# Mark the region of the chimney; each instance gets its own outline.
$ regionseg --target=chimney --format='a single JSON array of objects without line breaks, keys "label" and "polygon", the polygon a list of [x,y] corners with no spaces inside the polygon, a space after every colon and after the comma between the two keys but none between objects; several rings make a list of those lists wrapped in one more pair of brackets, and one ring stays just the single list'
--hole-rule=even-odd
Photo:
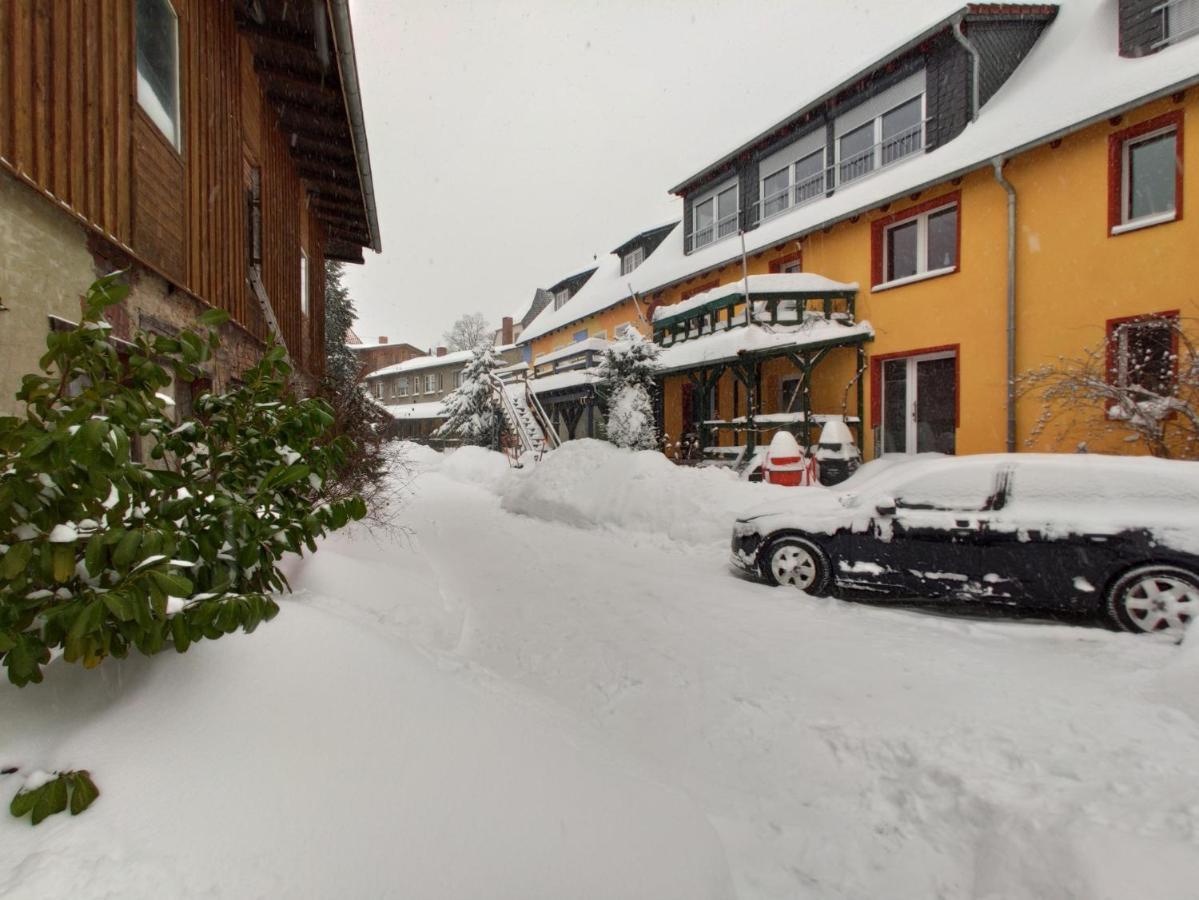
[{"label": "chimney", "polygon": [[447,353],[447,348],[443,346],[436,347],[436,357],[444,357]]},{"label": "chimney", "polygon": [[501,344],[508,345],[512,344],[514,340],[513,329],[513,318],[507,316],[502,318],[501,335]]},{"label": "chimney", "polygon": [[388,344],[388,336],[380,336],[378,339],[378,343],[381,345],[385,345]]}]

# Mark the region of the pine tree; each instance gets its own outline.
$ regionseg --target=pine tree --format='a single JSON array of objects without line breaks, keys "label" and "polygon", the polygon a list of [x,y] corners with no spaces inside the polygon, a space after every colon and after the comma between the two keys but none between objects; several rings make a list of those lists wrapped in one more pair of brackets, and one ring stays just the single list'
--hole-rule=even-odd
[{"label": "pine tree", "polygon": [[347,346],[347,336],[357,317],[355,308],[347,287],[343,284],[344,263],[329,260],[326,264],[325,330],[326,378],[340,390],[346,390],[358,383],[360,365],[355,355]]},{"label": "pine tree", "polygon": [[462,373],[459,387],[442,402],[447,419],[435,434],[439,437],[458,437],[464,444],[495,447],[502,416],[502,410],[490,374],[503,365],[489,342],[485,341],[477,346]]},{"label": "pine tree", "polygon": [[655,426],[652,399],[656,390],[655,373],[659,348],[632,328],[628,328],[623,336],[606,350],[598,372],[606,383],[605,393],[608,398],[607,436],[610,441],[618,446],[634,449],[657,449],[658,437]]}]

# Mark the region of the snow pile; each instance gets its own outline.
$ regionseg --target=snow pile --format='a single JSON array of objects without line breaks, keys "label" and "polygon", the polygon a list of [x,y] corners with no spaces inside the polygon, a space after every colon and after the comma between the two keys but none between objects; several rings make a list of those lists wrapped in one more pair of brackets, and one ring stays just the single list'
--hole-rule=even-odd
[{"label": "snow pile", "polygon": [[[6,898],[111,897],[280,897],[547,898],[580,897],[725,898],[732,894],[723,851],[704,814],[680,793],[651,783],[576,741],[563,740],[556,724],[511,694],[500,696],[458,665],[438,664],[398,638],[293,601],[274,622],[253,634],[195,646],[185,655],[105,663],[100,671],[55,665],[36,689],[0,688],[0,767],[21,766],[21,773],[0,777],[3,804],[34,769],[90,768],[103,794],[82,817],[56,816],[37,826],[0,815],[0,894]],[[394,576],[371,590],[396,602]],[[343,583],[340,604],[345,606],[355,592]]]},{"label": "snow pile", "polygon": [[727,543],[733,520],[748,508],[764,501],[790,496],[787,488],[741,481],[734,472],[725,468],[678,467],[656,451],[627,451],[600,440],[571,441],[549,454],[533,468],[499,484],[503,509],[540,519],[561,522],[582,528],[609,527],[659,535],[692,544]]}]

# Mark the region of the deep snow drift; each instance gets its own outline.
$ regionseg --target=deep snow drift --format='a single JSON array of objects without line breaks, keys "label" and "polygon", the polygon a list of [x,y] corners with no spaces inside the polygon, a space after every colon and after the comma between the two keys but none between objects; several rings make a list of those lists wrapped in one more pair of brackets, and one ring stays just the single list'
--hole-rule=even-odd
[{"label": "deep snow drift", "polygon": [[[51,672],[43,686],[0,689],[0,767],[90,767],[104,794],[83,817],[58,816],[37,827],[0,817],[0,895],[20,897],[279,896],[519,897],[962,898],[1190,898],[1199,881],[1199,644],[1178,646],[1097,629],[1031,622],[966,620],[810,598],[733,579],[725,570],[729,524],[736,513],[787,490],[739,482],[725,471],[677,469],[655,456],[577,441],[523,470],[510,470],[502,456],[468,448],[446,456],[411,447],[421,473],[403,517],[410,536],[341,533],[288,571],[297,592],[277,619],[254,634],[196,646],[186,655]],[[7,802],[22,776],[0,777],[0,801]]]}]

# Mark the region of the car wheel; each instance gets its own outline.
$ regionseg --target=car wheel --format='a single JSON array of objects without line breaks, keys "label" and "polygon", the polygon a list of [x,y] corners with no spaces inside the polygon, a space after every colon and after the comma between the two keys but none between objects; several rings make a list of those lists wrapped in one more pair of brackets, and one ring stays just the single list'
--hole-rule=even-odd
[{"label": "car wheel", "polygon": [[1108,591],[1107,610],[1112,621],[1122,629],[1131,632],[1181,634],[1190,622],[1199,615],[1199,576],[1183,568],[1165,565],[1151,565],[1137,568],[1117,579]]},{"label": "car wheel", "polygon": [[822,549],[809,540],[796,537],[783,537],[771,543],[762,558],[761,568],[768,583],[775,585],[791,585],[813,596],[824,596],[827,592],[830,568],[828,558]]}]

